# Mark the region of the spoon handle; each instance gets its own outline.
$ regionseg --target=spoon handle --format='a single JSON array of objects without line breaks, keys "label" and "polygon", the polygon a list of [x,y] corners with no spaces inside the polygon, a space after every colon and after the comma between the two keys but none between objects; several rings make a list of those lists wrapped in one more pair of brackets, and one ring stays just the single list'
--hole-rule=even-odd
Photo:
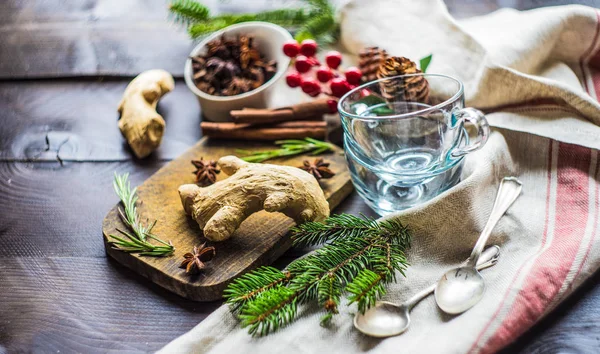
[{"label": "spoon handle", "polygon": [[522,184],[516,177],[505,177],[501,182],[499,187],[494,205],[487,222],[479,238],[476,243],[468,261],[467,266],[472,267],[476,264],[487,241],[493,229],[501,218],[521,193],[522,188]]},{"label": "spoon handle", "polygon": [[[476,266],[477,270],[481,270],[487,268],[496,264],[499,257],[500,247],[496,245],[488,247],[480,256]],[[434,291],[437,284],[437,282],[419,292],[409,299],[405,301],[403,305],[407,307],[409,311],[419,302]]]}]

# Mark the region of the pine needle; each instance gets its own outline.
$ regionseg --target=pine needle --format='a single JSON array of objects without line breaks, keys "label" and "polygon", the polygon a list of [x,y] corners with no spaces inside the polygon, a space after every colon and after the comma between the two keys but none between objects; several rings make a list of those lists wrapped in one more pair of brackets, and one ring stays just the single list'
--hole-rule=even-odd
[{"label": "pine needle", "polygon": [[169,5],[169,9],[173,16],[176,22],[187,24],[204,21],[208,20],[210,16],[210,12],[207,7],[195,1],[189,0],[175,0]]},{"label": "pine needle", "polygon": [[403,275],[408,265],[404,252],[410,245],[410,236],[407,229],[398,221],[387,221],[379,223],[371,218],[342,214],[329,217],[324,224],[313,222],[300,225],[292,230],[295,243],[301,245],[325,245],[312,254],[291,263],[283,272],[271,267],[263,267],[242,276],[233,281],[224,292],[232,311],[237,314],[243,327],[249,327],[249,333],[256,336],[266,335],[292,322],[295,318],[300,304],[316,304],[326,312],[321,319],[321,325],[328,324],[338,310],[343,293],[348,291],[350,303],[358,302],[359,311],[364,311],[385,293],[385,285],[395,280],[396,273]]},{"label": "pine needle", "polygon": [[285,8],[255,13],[229,13],[212,16],[208,8],[198,1],[190,0],[173,0],[169,6],[170,11],[175,22],[185,24],[191,38],[197,38],[234,24],[251,21],[263,21],[273,23],[287,28],[299,30],[295,38],[300,41],[309,38],[322,42],[329,42],[339,37],[339,25],[336,21],[333,6],[326,0],[305,0],[307,6],[299,8]]}]

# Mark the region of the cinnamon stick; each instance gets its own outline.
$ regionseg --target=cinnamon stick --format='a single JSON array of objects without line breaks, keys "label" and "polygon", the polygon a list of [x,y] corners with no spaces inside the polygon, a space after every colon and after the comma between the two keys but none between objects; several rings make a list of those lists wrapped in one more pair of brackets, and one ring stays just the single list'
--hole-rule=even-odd
[{"label": "cinnamon stick", "polygon": [[201,127],[203,135],[213,138],[222,139],[245,140],[264,140],[301,139],[308,137],[322,140],[326,138],[327,128],[327,123],[324,121],[289,121],[267,126],[246,124],[206,122],[201,122]]},{"label": "cinnamon stick", "polygon": [[331,98],[319,99],[286,107],[274,109],[261,109],[245,108],[241,110],[232,110],[230,113],[235,123],[248,123],[257,124],[272,123],[288,121],[311,120],[316,120],[323,119],[323,114],[330,113],[331,110],[330,105]]}]

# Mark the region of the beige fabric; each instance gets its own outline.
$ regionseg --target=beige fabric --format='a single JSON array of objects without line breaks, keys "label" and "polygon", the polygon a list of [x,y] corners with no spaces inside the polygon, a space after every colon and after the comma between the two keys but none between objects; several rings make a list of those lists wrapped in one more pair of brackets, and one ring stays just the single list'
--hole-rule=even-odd
[{"label": "beige fabric", "polygon": [[330,329],[319,327],[320,313],[307,309],[301,310],[299,320],[278,332],[263,338],[251,338],[237,323],[226,307],[222,307],[193,329],[162,348],[162,353],[281,353],[344,353],[365,352],[446,353],[491,352],[508,344],[551,310],[599,267],[600,259],[598,158],[600,110],[594,86],[600,79],[592,65],[598,45],[598,16],[592,8],[569,6],[521,12],[506,10],[458,23],[450,17],[441,1],[355,0],[342,9],[342,42],[353,54],[366,45],[379,45],[393,54],[417,58],[433,53],[434,57],[428,72],[450,74],[465,82],[467,105],[494,111],[487,118],[496,127],[485,148],[468,157],[461,183],[430,202],[397,215],[412,229],[415,240],[409,254],[411,265],[406,278],[391,286],[386,299],[398,303],[440,278],[441,274],[467,257],[487,219],[500,179],[508,175],[517,175],[524,184],[524,192],[495,229],[489,243],[502,245],[500,262],[483,273],[489,287],[480,304],[460,316],[446,316],[437,308],[433,296],[414,307],[411,328],[403,335],[382,340],[367,338],[353,329],[351,316],[356,308],[343,306]]}]

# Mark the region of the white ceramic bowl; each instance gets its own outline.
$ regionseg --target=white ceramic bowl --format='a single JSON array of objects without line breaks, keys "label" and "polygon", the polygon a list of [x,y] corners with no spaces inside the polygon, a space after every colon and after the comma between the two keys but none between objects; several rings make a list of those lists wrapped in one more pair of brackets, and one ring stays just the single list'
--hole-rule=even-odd
[{"label": "white ceramic bowl", "polygon": [[229,112],[236,109],[249,108],[267,108],[273,91],[273,84],[283,76],[289,66],[290,58],[284,55],[282,49],[284,43],[293,39],[289,32],[280,26],[265,22],[245,22],[227,27],[208,36],[191,51],[190,56],[206,53],[206,44],[224,34],[231,37],[243,34],[254,37],[254,42],[260,53],[264,55],[266,60],[277,60],[277,72],[271,79],[256,89],[239,95],[231,96],[213,96],[199,90],[194,83],[193,76],[192,61],[188,58],[185,64],[184,75],[187,86],[198,98],[204,118],[211,121],[231,121]]}]

